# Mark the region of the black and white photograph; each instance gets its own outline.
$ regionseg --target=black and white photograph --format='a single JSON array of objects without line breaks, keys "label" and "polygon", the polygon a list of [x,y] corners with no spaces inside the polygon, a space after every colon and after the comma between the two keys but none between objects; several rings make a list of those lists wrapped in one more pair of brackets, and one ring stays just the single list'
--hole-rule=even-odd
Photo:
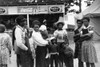
[{"label": "black and white photograph", "polygon": [[0,0],[0,67],[100,67],[100,0]]}]

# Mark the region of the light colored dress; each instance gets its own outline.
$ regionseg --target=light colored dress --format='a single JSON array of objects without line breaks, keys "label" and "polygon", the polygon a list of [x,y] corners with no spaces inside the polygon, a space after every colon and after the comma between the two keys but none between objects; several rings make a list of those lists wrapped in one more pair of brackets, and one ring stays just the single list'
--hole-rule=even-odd
[{"label": "light colored dress", "polygon": [[6,33],[0,33],[0,65],[3,64],[8,64],[9,60],[9,54],[10,56],[9,51],[11,51],[11,44],[12,46],[11,37]]},{"label": "light colored dress", "polygon": [[[93,63],[95,63],[99,60],[97,60],[97,56],[96,51],[94,45],[92,37],[90,40],[83,41],[82,46],[82,53],[81,56],[82,54],[81,59],[83,62]],[[93,33],[93,28],[90,27],[93,27],[89,25],[88,27],[84,27],[84,29],[88,29],[89,33]],[[91,28],[91,29],[90,30],[90,28]]]}]

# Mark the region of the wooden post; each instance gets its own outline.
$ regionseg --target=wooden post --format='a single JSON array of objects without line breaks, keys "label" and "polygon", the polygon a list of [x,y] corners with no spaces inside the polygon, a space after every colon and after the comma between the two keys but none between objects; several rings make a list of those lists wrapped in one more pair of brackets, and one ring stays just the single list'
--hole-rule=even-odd
[{"label": "wooden post", "polygon": [[82,11],[81,6],[82,5],[81,2],[83,1],[79,0],[79,12],[81,12]]},{"label": "wooden post", "polygon": [[34,59],[34,67],[36,67],[36,56]]},{"label": "wooden post", "polygon": [[27,26],[30,27],[29,22],[29,14],[27,14]]}]

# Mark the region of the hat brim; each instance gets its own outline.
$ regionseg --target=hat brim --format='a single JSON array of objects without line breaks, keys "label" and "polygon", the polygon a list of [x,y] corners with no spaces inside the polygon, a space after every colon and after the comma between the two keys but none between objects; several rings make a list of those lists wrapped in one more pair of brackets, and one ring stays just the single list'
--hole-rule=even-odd
[{"label": "hat brim", "polygon": [[57,22],[57,27],[60,23],[61,24],[64,26],[64,23],[63,22],[59,22],[58,24]]}]

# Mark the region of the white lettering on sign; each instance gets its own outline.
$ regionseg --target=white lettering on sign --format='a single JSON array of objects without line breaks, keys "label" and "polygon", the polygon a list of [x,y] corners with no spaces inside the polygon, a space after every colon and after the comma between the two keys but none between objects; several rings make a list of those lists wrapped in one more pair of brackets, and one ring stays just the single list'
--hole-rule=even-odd
[{"label": "white lettering on sign", "polygon": [[49,13],[62,13],[63,11],[63,5],[50,5],[49,8]]},{"label": "white lettering on sign", "polygon": [[56,6],[53,7],[52,8],[51,6],[50,11],[54,12],[58,12],[62,9],[60,7]]},{"label": "white lettering on sign", "polygon": [[20,12],[25,13],[32,13],[33,12],[33,8],[22,8],[21,7]]}]

